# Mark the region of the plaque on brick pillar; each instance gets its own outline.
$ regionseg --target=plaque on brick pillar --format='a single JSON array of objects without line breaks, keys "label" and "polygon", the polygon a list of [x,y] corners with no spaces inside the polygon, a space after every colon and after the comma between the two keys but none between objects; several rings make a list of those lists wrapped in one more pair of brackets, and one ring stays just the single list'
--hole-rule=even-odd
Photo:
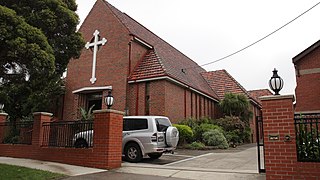
[{"label": "plaque on brick pillar", "polygon": [[90,80],[91,83],[94,84],[96,80],[96,63],[98,47],[106,44],[107,40],[106,38],[103,38],[100,40],[99,32],[100,33],[98,30],[95,30],[95,32],[93,34],[94,37],[92,38],[91,42],[87,42],[85,46],[87,50],[88,48],[93,49],[93,55],[92,72],[92,76]]}]

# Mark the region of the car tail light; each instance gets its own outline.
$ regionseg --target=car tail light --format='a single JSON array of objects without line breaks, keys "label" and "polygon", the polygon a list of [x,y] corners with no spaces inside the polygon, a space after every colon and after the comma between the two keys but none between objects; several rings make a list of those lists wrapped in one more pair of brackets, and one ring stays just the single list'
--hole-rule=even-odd
[{"label": "car tail light", "polygon": [[151,137],[151,141],[154,142],[163,142],[164,140],[164,135],[162,134],[154,133]]},{"label": "car tail light", "polygon": [[157,142],[157,133],[154,133],[151,137],[151,141],[153,142]]},{"label": "car tail light", "polygon": [[159,135],[158,133],[158,142],[163,142],[164,140],[164,135],[162,134]]}]

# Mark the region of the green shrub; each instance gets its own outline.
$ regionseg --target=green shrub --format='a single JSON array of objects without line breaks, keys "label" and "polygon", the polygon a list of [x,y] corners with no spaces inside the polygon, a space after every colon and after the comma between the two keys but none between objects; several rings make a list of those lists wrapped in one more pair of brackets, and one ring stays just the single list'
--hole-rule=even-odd
[{"label": "green shrub", "polygon": [[187,146],[188,148],[193,149],[205,149],[205,144],[204,144],[201,142],[195,142],[197,141],[193,142]]},{"label": "green shrub", "polygon": [[219,132],[224,133],[223,129],[219,126],[212,124],[202,124],[198,126],[197,126],[193,129],[194,133],[194,137],[196,141],[201,141],[201,142],[203,141],[202,138],[203,133],[208,131],[211,130],[217,129]]},{"label": "green shrub", "polygon": [[226,132],[226,136],[225,136],[229,144],[234,145],[235,145],[241,142],[241,139],[239,135],[238,135],[239,133],[235,130],[233,131]]},{"label": "green shrub", "polygon": [[198,125],[205,124],[211,124],[212,119],[208,117],[202,117],[198,120],[200,121],[196,121],[198,122]]},{"label": "green shrub", "polygon": [[187,118],[189,119],[185,119],[178,122],[178,124],[182,125],[186,125],[192,128],[192,129],[196,127],[197,126],[198,126],[197,120],[194,118]]},{"label": "green shrub", "polygon": [[223,118],[212,120],[212,123],[216,125],[221,126],[225,131],[229,131],[238,130],[242,133],[244,132],[245,128],[246,127],[244,122],[241,121],[239,117],[233,116],[226,116]]},{"label": "green shrub", "polygon": [[182,145],[188,143],[192,141],[194,135],[192,130],[189,126],[185,125],[173,124],[173,126],[177,128],[179,132],[179,144]]},{"label": "green shrub", "polygon": [[229,147],[226,139],[224,135],[217,129],[212,129],[214,130],[210,130],[204,133],[203,134],[203,139],[206,145],[213,146],[217,146],[219,148],[223,149],[227,149]]}]

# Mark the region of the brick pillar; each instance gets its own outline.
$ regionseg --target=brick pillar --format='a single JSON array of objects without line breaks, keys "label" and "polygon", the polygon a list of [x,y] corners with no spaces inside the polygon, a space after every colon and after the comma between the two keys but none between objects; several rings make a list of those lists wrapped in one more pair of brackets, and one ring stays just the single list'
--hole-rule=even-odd
[{"label": "brick pillar", "polygon": [[43,141],[43,133],[44,131],[42,125],[45,122],[50,122],[52,118],[53,113],[39,112],[35,112],[34,114],[33,112],[34,120],[32,136],[32,145],[39,146],[41,146]]},{"label": "brick pillar", "polygon": [[[293,107],[294,95],[279,95],[277,96],[264,96],[260,98],[262,102],[263,127],[264,129],[264,143],[265,159],[266,175],[266,179],[293,179],[295,171],[295,164],[297,160],[296,149],[295,131],[294,122],[294,112]],[[290,140],[286,139],[286,137],[290,137]]]},{"label": "brick pillar", "polygon": [[97,164],[96,166],[97,168],[110,169],[117,168],[121,167],[122,155],[122,137],[123,117],[124,113],[119,111],[109,109],[100,110],[94,111],[94,134],[93,141],[94,143],[93,148],[95,159],[100,159],[101,162],[105,162],[102,164]]},{"label": "brick pillar", "polygon": [[8,114],[6,113],[0,113],[0,142],[1,144],[3,140],[5,133],[4,135],[5,131],[4,133],[5,129],[5,126],[1,126],[2,123],[6,122],[6,121]]}]

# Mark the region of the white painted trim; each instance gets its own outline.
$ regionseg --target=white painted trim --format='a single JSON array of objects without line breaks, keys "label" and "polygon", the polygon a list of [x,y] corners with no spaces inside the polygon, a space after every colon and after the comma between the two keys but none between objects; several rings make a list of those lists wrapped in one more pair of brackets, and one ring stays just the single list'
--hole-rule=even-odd
[{"label": "white painted trim", "polygon": [[314,69],[309,69],[299,70],[299,75],[303,75],[312,74],[320,73],[320,68],[312,68]]},{"label": "white painted trim", "polygon": [[85,87],[72,91],[73,94],[79,93],[87,91],[103,90],[112,90],[112,86],[102,86],[100,87]]},{"label": "white painted trim", "polygon": [[43,112],[34,112],[33,115],[40,115],[51,116],[49,117],[53,116],[53,113]]},{"label": "white painted trim", "polygon": [[163,76],[161,77],[149,78],[145,79],[135,80],[128,81],[129,85],[131,83],[136,83],[149,81],[158,80],[167,79],[167,76]]},{"label": "white painted trim", "polygon": [[295,96],[293,95],[271,95],[267,96],[263,96],[258,98],[262,101],[271,100],[289,99],[292,99],[293,103],[295,100]]},{"label": "white painted trim", "polygon": [[301,111],[293,112],[296,114],[311,114],[320,113],[320,110],[314,110],[312,111]]},{"label": "white painted trim", "polygon": [[128,81],[129,85],[131,83],[136,83],[149,81],[160,80],[168,80],[177,84],[183,87],[190,89],[190,90],[195,92],[210,99],[215,101],[218,102],[218,100],[211,97],[191,87],[187,86],[187,85],[180,82],[168,76],[161,76],[163,77],[158,77],[152,78],[142,79],[138,80]]},{"label": "white painted trim", "polygon": [[94,109],[93,114],[106,113],[113,113],[122,115],[126,114],[124,112],[115,110],[113,109],[103,109],[101,110],[95,110]]},{"label": "white painted trim", "polygon": [[150,49],[153,49],[153,46],[152,46],[148,43],[139,38],[135,36],[134,35],[134,40],[135,40],[142,44]]}]

